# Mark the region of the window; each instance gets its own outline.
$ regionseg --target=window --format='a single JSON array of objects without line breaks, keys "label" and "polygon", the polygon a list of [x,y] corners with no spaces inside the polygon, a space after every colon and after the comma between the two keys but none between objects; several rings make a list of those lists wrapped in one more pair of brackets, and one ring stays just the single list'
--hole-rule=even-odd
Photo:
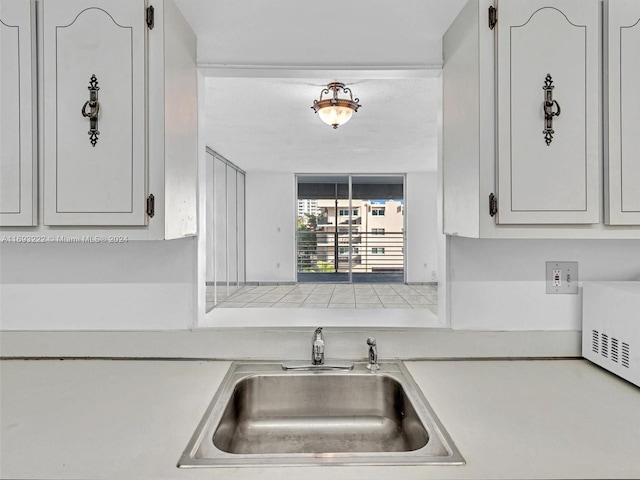
[{"label": "window", "polygon": [[371,253],[375,255],[384,255],[385,253],[385,247],[372,247],[371,249]]},{"label": "window", "polygon": [[[339,254],[342,255],[347,255],[349,251],[348,247],[339,247]],[[359,248],[357,247],[353,247],[352,250],[352,252],[354,255],[359,254]]]},{"label": "window", "polygon": [[383,206],[382,208],[378,207],[376,208],[372,208],[372,216],[384,216],[385,214],[385,209]]},{"label": "window", "polygon": [[[349,209],[339,209],[339,216],[349,216]],[[358,216],[358,209],[353,209],[352,214],[352,216]]]},{"label": "window", "polygon": [[385,229],[383,228],[372,228],[371,233],[374,235],[384,235],[385,233]]}]

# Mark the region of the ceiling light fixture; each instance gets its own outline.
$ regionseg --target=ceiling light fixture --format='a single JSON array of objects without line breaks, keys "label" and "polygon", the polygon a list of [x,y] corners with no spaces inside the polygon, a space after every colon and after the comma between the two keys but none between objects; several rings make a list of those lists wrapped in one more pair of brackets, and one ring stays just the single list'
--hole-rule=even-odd
[{"label": "ceiling light fixture", "polygon": [[[345,84],[338,82],[333,82],[328,84],[326,88],[322,90],[319,100],[314,100],[312,108],[319,116],[322,121],[336,129],[341,125],[349,121],[354,112],[360,107],[358,98],[354,99],[351,90],[345,87]],[[340,91],[345,94],[348,94],[350,98],[339,98],[338,95]],[[333,95],[329,98],[323,98],[323,95]]]}]

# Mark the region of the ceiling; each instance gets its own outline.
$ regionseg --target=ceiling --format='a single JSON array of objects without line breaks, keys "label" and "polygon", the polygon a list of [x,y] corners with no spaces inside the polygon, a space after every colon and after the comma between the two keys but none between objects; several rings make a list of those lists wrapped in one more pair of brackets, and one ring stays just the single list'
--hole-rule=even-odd
[{"label": "ceiling", "polygon": [[[415,171],[434,171],[437,167],[437,125],[441,101],[439,70],[442,63],[441,37],[464,4],[465,0],[327,0],[321,2],[305,0],[175,0],[198,37],[198,62],[206,76],[206,119],[205,138],[207,145],[246,171],[272,171],[306,173],[399,173]],[[362,106],[349,122],[335,130],[323,123],[310,107],[331,80],[346,83]]]}]

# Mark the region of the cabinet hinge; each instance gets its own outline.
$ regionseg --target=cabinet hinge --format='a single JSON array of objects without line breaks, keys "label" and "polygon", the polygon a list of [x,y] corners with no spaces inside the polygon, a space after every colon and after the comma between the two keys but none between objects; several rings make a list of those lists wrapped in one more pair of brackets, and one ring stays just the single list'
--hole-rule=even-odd
[{"label": "cabinet hinge", "polygon": [[490,6],[488,9],[488,24],[490,29],[493,30],[497,22],[497,10],[494,6]]},{"label": "cabinet hinge", "polygon": [[146,204],[146,211],[147,215],[151,218],[154,216],[155,212],[155,198],[153,194],[150,194],[147,199]]},{"label": "cabinet hinge", "polygon": [[497,204],[497,197],[493,194],[495,193],[491,193],[489,196],[489,212],[491,217],[494,217],[497,213],[498,209]]},{"label": "cabinet hinge", "polygon": [[154,22],[155,18],[154,13],[154,8],[153,6],[149,6],[146,10],[146,24],[151,31],[154,27]]}]

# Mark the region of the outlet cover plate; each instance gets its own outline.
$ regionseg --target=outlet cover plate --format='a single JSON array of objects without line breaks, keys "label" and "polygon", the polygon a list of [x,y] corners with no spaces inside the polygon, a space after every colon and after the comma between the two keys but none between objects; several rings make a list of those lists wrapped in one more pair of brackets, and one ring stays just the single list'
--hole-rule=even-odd
[{"label": "outlet cover plate", "polygon": [[[546,294],[578,294],[578,285],[579,281],[578,272],[578,262],[560,262],[548,261],[546,264]],[[560,270],[560,286],[554,286],[554,271]]]}]

